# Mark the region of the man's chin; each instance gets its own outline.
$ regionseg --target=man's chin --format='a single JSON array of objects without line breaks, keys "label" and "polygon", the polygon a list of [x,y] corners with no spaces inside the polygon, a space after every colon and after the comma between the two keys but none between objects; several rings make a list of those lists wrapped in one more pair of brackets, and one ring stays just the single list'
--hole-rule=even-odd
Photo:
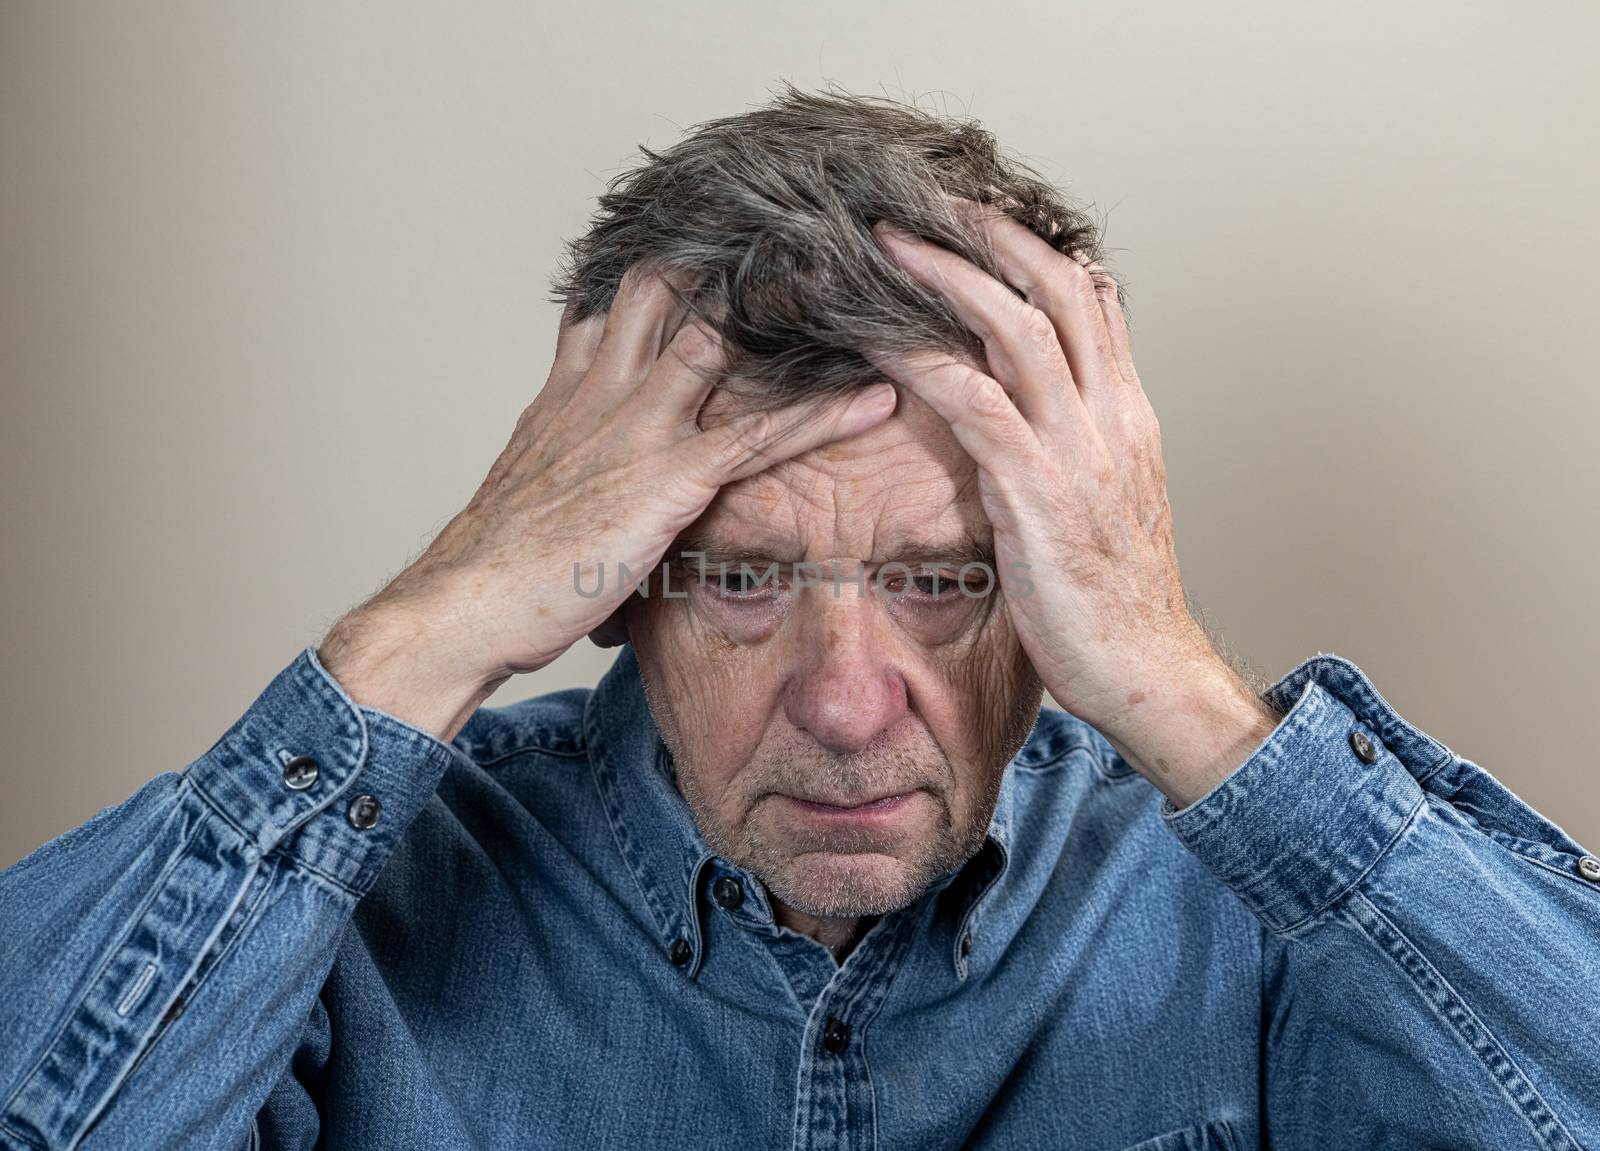
[{"label": "man's chin", "polygon": [[778,875],[761,877],[771,893],[785,905],[804,914],[822,918],[856,918],[871,915],[882,915],[910,905],[926,890],[931,880],[924,869],[892,855],[873,852],[817,852],[806,853],[789,860]]}]

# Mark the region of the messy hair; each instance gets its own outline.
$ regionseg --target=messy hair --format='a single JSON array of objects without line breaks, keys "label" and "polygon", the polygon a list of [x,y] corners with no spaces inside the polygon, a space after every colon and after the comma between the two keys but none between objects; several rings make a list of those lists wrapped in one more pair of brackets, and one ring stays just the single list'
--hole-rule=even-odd
[{"label": "messy hair", "polygon": [[881,249],[870,228],[879,219],[952,250],[994,276],[998,270],[984,231],[953,208],[946,196],[966,198],[1012,216],[1057,249],[1104,262],[1100,229],[1031,167],[1003,151],[992,134],[973,120],[934,114],[911,103],[839,92],[804,92],[785,82],[774,101],[748,112],[700,123],[661,153],[639,145],[646,162],[612,178],[585,233],[567,243],[552,293],[579,320],[610,308],[625,270],[636,261],[695,283],[677,297],[723,340],[728,379],[742,391],[776,401],[841,393],[882,378],[862,352],[949,351],[982,360],[981,344],[946,303],[910,278]]}]

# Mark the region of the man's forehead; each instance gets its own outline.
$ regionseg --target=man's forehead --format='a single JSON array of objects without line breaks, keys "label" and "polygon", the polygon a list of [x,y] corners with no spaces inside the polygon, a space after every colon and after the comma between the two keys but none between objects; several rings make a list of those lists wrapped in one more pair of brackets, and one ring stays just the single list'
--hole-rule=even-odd
[{"label": "man's forehead", "polygon": [[883,423],[855,437],[824,445],[722,489],[703,515],[679,537],[677,549],[703,551],[714,558],[744,554],[793,563],[829,555],[882,563],[892,559],[987,556],[993,536],[978,495],[975,465],[956,440],[947,423],[923,403],[902,390],[896,412]]},{"label": "man's forehead", "polygon": [[866,546],[830,545],[803,531],[775,531],[761,525],[748,525],[749,531],[742,531],[733,524],[692,527],[678,536],[672,552],[703,556],[711,565],[757,559],[782,563],[798,563],[829,558],[852,558],[869,563],[947,563],[990,562],[993,558],[992,538],[986,531],[981,534],[960,529],[952,531],[928,530],[870,532]]}]

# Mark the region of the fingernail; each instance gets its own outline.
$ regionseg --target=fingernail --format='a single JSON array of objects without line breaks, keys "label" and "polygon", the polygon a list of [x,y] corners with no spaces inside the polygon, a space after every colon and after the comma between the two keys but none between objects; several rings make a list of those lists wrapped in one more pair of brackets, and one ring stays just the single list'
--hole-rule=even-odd
[{"label": "fingernail", "polygon": [[888,384],[880,382],[861,389],[861,398],[857,401],[875,408],[894,408],[894,398],[898,392],[894,391],[894,384]]},{"label": "fingernail", "polygon": [[881,238],[909,244],[916,242],[915,238],[908,233],[887,221],[879,220],[873,227],[873,231]]},{"label": "fingernail", "polygon": [[893,385],[885,382],[879,382],[865,388],[852,400],[850,406],[853,412],[864,417],[873,416],[893,409],[897,401],[897,393]]}]

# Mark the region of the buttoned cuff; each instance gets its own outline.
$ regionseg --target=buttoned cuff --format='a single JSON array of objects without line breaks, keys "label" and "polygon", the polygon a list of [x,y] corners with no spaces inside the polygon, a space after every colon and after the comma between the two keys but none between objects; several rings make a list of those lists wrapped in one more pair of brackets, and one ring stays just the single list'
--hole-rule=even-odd
[{"label": "buttoned cuff", "polygon": [[356,704],[322,665],[309,645],[271,681],[241,718],[185,773],[189,783],[263,855],[281,847],[302,863],[359,894],[368,890],[399,838],[431,796],[458,751],[425,732],[383,712]]},{"label": "buttoned cuff", "polygon": [[1317,916],[1359,881],[1399,836],[1424,799],[1421,783],[1455,758],[1450,749],[1400,718],[1354,662],[1324,652],[1301,663],[1260,696],[1282,717],[1274,731],[1240,767],[1200,799],[1179,811],[1164,800],[1161,818],[1208,869],[1237,894],[1269,929],[1284,933]]}]

